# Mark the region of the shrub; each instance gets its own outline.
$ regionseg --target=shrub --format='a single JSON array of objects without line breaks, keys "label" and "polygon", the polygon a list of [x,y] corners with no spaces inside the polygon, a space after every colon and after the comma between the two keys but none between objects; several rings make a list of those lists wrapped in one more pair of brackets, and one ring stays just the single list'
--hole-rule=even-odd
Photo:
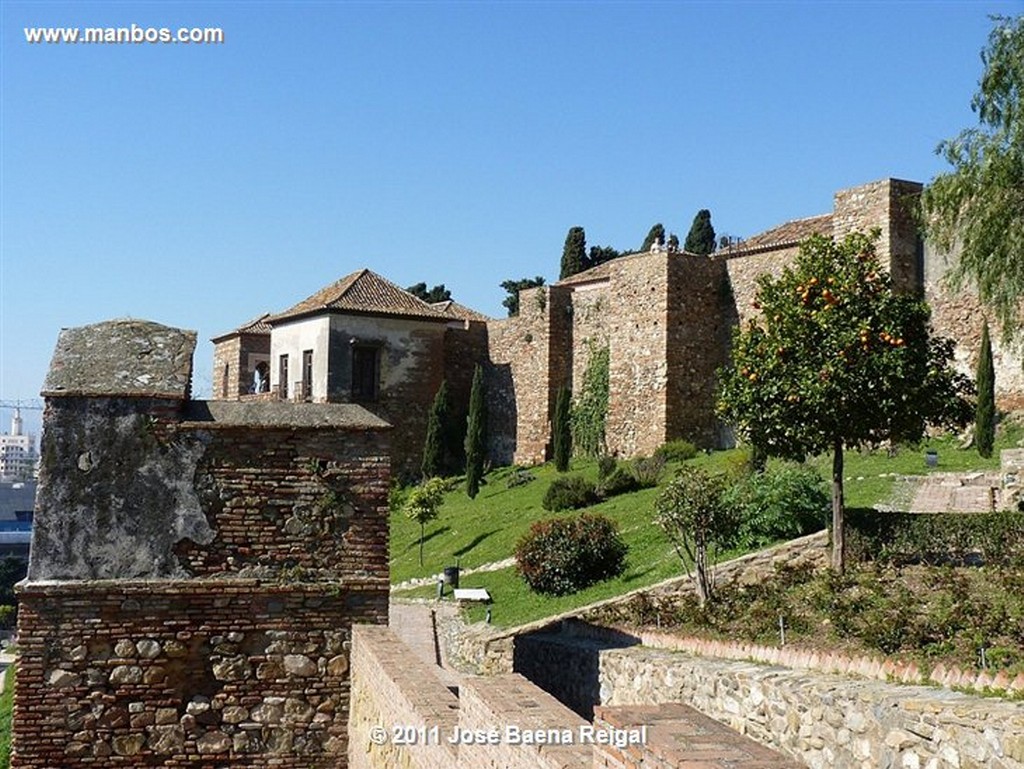
[{"label": "shrub", "polygon": [[990,566],[1018,566],[1024,563],[1024,514],[1017,512],[967,514],[959,513],[930,513],[922,514],[894,512],[883,513],[867,509],[852,509],[847,516],[847,547],[852,558],[859,560],[872,560],[898,565],[921,562],[932,565],[975,563],[980,561]]},{"label": "shrub", "polygon": [[826,524],[830,501],[823,479],[812,469],[793,464],[772,465],[762,473],[750,475],[730,487],[725,494],[725,502],[734,508],[739,518],[738,543],[745,547],[762,545],[783,539],[790,539],[823,529]]},{"label": "shrub", "polygon": [[511,489],[516,487],[525,485],[535,480],[535,476],[527,470],[523,468],[515,467],[512,471],[507,480],[507,488]]},{"label": "shrub", "polygon": [[664,457],[656,454],[650,458],[640,457],[634,459],[630,466],[630,472],[635,480],[639,488],[652,488],[658,485],[659,480],[666,463]]},{"label": "shrub", "polygon": [[598,476],[598,482],[602,481],[612,474],[618,467],[618,462],[613,456],[603,455],[598,458],[597,466]]},{"label": "shrub", "polygon": [[628,493],[638,490],[641,486],[633,474],[623,467],[618,467],[598,484],[598,492],[602,497],[607,498],[621,494]]},{"label": "shrub", "polygon": [[665,443],[655,451],[655,455],[660,456],[667,462],[675,461],[676,462],[686,461],[695,457],[697,453],[697,449],[695,445],[689,441],[681,439],[677,439]]},{"label": "shrub", "polygon": [[17,618],[17,606],[15,605],[4,604],[0,606],[0,629],[12,629],[16,626]]},{"label": "shrub", "polygon": [[580,476],[557,477],[551,484],[546,493],[542,502],[542,507],[546,510],[553,512],[586,507],[599,501],[596,486]]},{"label": "shrub", "polygon": [[556,518],[535,522],[527,535],[520,540],[515,549],[516,569],[534,592],[555,595],[562,595],[578,591],[598,582],[620,575],[625,569],[625,558],[628,548],[621,538],[614,522],[601,515],[582,514],[569,518]]},{"label": "shrub", "polygon": [[655,504],[655,522],[665,533],[685,566],[692,564],[694,568],[690,575],[697,592],[699,604],[702,609],[711,601],[714,587],[714,575],[711,567],[718,551],[728,546],[735,536],[736,522],[732,509],[724,503],[725,477],[720,474],[711,474],[700,468],[685,465],[659,495]]}]

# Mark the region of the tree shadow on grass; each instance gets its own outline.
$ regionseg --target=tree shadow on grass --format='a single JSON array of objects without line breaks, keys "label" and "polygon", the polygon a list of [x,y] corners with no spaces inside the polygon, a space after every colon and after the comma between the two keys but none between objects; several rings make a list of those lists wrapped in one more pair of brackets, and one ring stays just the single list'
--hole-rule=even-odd
[{"label": "tree shadow on grass", "polygon": [[[423,540],[424,544],[437,536],[450,531],[450,526],[442,526],[428,533],[424,536]],[[406,546],[404,552],[408,552],[409,550],[418,549],[420,542],[419,537],[416,537],[411,543]]]},{"label": "tree shadow on grass", "polygon": [[633,571],[624,576],[621,580],[623,584],[628,584],[636,581],[654,571],[654,566],[649,566],[641,570]]},{"label": "tree shadow on grass", "polygon": [[497,533],[497,530],[492,530],[477,535],[477,536],[466,545],[459,549],[452,554],[457,557],[461,557],[465,555],[486,539],[495,533]]}]

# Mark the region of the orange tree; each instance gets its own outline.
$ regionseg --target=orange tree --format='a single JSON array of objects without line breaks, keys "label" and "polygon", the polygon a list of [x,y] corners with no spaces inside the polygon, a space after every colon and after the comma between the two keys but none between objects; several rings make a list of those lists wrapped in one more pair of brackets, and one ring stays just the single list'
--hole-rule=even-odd
[{"label": "orange tree", "polygon": [[761,276],[753,305],[761,315],[734,335],[731,365],[720,372],[719,416],[736,427],[738,434],[767,455],[796,459],[828,451],[833,453],[832,484],[832,566],[838,572],[844,569],[843,448],[893,441],[918,441],[928,425],[964,425],[970,418],[971,382],[951,368],[953,342],[930,334],[928,305],[915,295],[893,293],[889,275],[876,257],[873,237],[854,232],[841,242],[815,235],[801,244],[799,256],[778,278]]}]

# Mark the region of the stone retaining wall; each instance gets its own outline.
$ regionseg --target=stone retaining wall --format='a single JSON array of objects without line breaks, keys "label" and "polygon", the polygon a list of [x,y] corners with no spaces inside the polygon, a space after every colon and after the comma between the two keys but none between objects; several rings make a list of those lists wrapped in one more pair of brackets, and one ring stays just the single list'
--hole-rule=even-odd
[{"label": "stone retaining wall", "polygon": [[1020,704],[997,699],[980,699],[954,692],[914,686],[898,686],[784,668],[698,658],[685,654],[639,648],[602,651],[600,662],[601,699],[604,704],[627,705],[683,702],[761,742],[783,749],[813,768],[942,767],[1024,769],[1024,709]]}]

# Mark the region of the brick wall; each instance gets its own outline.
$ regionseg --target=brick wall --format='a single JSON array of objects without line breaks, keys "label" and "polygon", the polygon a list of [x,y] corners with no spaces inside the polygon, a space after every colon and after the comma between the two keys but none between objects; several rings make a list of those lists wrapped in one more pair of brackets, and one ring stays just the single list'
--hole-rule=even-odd
[{"label": "brick wall", "polygon": [[[352,718],[349,724],[352,748],[349,765],[352,769],[389,769],[393,767],[416,767],[420,769],[450,769],[457,765],[458,751],[446,742],[448,735],[459,723],[459,698],[436,677],[425,663],[415,655],[387,628],[358,626],[353,628],[352,665]],[[400,726],[410,727],[408,745],[394,739],[394,729]],[[372,741],[370,729],[384,727],[387,740]],[[437,727],[438,739],[428,738],[427,730]]]},{"label": "brick wall", "polygon": [[311,584],[269,584],[251,580],[114,581],[29,583],[20,591],[19,642],[22,656],[17,669],[13,766],[28,769],[83,766],[100,767],[278,767],[335,769],[344,765],[347,747],[349,647],[352,622],[386,622],[388,597],[375,580]]}]

